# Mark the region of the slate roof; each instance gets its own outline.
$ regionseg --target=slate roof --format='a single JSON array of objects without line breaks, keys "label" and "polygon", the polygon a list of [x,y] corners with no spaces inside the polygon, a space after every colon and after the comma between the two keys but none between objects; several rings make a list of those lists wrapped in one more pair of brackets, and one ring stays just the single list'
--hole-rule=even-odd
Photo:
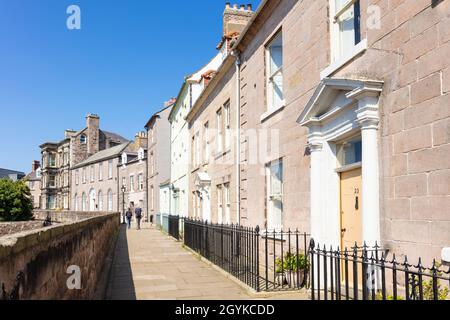
[{"label": "slate roof", "polygon": [[0,169],[0,178],[9,178],[11,174],[12,175],[16,175],[24,177],[25,175],[25,173],[17,171],[1,168]]},{"label": "slate roof", "polygon": [[40,181],[41,179],[41,177],[37,177],[37,172],[35,171],[36,172],[32,172],[27,175],[24,179],[28,181]]},{"label": "slate roof", "polygon": [[113,141],[116,141],[122,143],[127,143],[129,140],[125,138],[118,134],[102,130],[101,130],[105,135],[108,138]]},{"label": "slate roof", "polygon": [[100,162],[98,161],[110,159],[121,154],[128,146],[131,142],[127,142],[117,146],[107,149],[101,151],[93,155],[84,161],[80,163],[73,167],[73,169],[78,168],[95,163]]}]

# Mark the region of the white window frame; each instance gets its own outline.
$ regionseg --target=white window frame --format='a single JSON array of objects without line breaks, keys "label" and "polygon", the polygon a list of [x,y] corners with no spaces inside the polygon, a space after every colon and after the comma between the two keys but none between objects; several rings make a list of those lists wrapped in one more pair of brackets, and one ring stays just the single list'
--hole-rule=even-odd
[{"label": "white window frame", "polygon": [[209,163],[210,159],[210,151],[209,132],[209,122],[206,122],[204,125],[204,145],[205,143],[204,150],[204,163],[207,164]]},{"label": "white window frame", "polygon": [[130,180],[130,192],[134,192],[135,190],[135,186],[134,175],[130,175],[129,182]]},{"label": "white window frame", "polygon": [[225,217],[225,223],[230,224],[231,222],[231,200],[230,187],[230,183],[225,183],[224,186],[223,191],[224,189],[224,199]]},{"label": "white window frame", "polygon": [[224,214],[223,195],[223,187],[222,185],[218,185],[217,188],[217,212],[218,222],[219,224],[223,224],[224,222]]},{"label": "white window frame", "polygon": [[98,168],[98,173],[99,181],[102,181],[103,179],[103,163],[99,163]]},{"label": "white window frame", "polygon": [[[56,188],[57,186],[57,179],[56,175],[49,175],[49,181],[48,181],[50,189],[51,188]],[[54,178],[53,180],[53,184],[52,182],[52,178],[51,180],[52,176]]]},{"label": "white window frame", "polygon": [[102,212],[103,210],[103,195],[102,190],[99,190],[98,195],[98,211]]},{"label": "white window frame", "polygon": [[94,182],[95,180],[95,168],[94,170],[95,166],[93,165],[91,165],[90,168],[90,182]]},{"label": "white window frame", "polygon": [[224,105],[224,121],[225,137],[225,141],[224,146],[225,144],[225,150],[229,150],[231,147],[231,107],[230,100],[228,100]]},{"label": "white window frame", "polygon": [[83,192],[82,197],[82,212],[86,212],[87,206],[87,198],[86,193]]},{"label": "white window frame", "polygon": [[337,12],[335,0],[330,0],[330,31],[331,35],[330,39],[331,43],[331,64],[320,73],[320,78],[323,79],[330,76],[351,60],[366,50],[368,46],[367,38],[363,38],[363,35],[360,24],[360,39],[359,43],[355,44],[353,48],[346,48],[344,51],[341,44],[341,35],[339,23],[336,19],[341,16],[353,7],[358,0],[350,0]]},{"label": "white window frame", "polygon": [[75,170],[75,184],[78,185],[79,185],[79,169]]},{"label": "white window frame", "polygon": [[216,113],[217,129],[216,149],[217,153],[222,153],[223,151],[223,124],[222,122],[223,112],[221,107]]},{"label": "white window frame", "polygon": [[201,155],[200,148],[200,133],[197,131],[195,135],[195,150],[196,166],[199,166],[200,164],[200,159]]},{"label": "white window frame", "polygon": [[144,182],[143,175],[142,173],[138,175],[138,189],[139,191],[143,191],[144,189]]},{"label": "white window frame", "polygon": [[[266,50],[266,74],[267,101],[266,106],[267,112],[272,112],[276,111],[285,106],[284,81],[283,69],[284,63],[284,56],[283,35],[282,30],[277,32],[266,46],[265,50]],[[270,49],[272,46],[281,36],[282,58],[282,66],[272,72],[271,67],[271,56]],[[282,89],[282,95],[283,95],[281,100],[280,105],[273,105],[274,97],[274,78],[281,73]]]},{"label": "white window frame", "polygon": [[111,189],[108,190],[107,199],[107,210],[108,212],[112,212],[113,210],[113,193]]},{"label": "white window frame", "polygon": [[85,184],[87,182],[86,177],[86,168],[84,168],[86,167],[82,168],[82,183]]},{"label": "white window frame", "polygon": [[109,160],[108,163],[108,179],[112,179],[113,177],[113,160]]}]

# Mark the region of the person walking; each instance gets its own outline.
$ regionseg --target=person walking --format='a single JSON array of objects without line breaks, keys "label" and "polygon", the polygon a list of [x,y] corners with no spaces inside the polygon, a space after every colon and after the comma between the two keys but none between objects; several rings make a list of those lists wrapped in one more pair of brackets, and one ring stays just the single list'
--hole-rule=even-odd
[{"label": "person walking", "polygon": [[141,229],[140,224],[141,226],[142,213],[142,209],[139,207],[138,206],[135,210],[135,215],[137,223],[137,230],[140,230]]},{"label": "person walking", "polygon": [[131,224],[132,216],[133,216],[132,212],[130,208],[127,209],[129,210],[127,210],[125,215],[127,220],[128,228],[129,229],[131,228]]}]

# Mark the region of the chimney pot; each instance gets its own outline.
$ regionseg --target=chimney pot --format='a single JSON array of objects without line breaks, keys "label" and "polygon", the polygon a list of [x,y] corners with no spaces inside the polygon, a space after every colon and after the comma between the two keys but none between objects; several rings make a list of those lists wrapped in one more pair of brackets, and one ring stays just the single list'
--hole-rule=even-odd
[{"label": "chimney pot", "polygon": [[228,2],[225,4],[225,8],[228,9],[232,8],[231,7],[231,3],[229,2]]},{"label": "chimney pot", "polygon": [[243,5],[240,5],[240,10],[245,10],[245,5],[241,4]]},{"label": "chimney pot", "polygon": [[36,160],[35,159],[32,163],[32,172],[36,172],[38,168],[39,169],[40,167],[40,161]]},{"label": "chimney pot", "polygon": [[252,4],[248,4],[247,7],[248,11],[253,11],[252,6]]},{"label": "chimney pot", "polygon": [[235,3],[233,6],[234,9],[238,9],[238,4]]}]

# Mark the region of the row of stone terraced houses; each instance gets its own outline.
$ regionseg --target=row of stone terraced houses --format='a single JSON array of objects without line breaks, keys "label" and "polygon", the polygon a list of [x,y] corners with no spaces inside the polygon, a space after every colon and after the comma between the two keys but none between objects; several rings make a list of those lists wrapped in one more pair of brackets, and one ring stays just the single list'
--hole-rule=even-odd
[{"label": "row of stone terraced houses", "polygon": [[[226,5],[223,18],[223,35],[217,48],[219,53],[202,68],[186,78],[175,101],[153,116],[147,124],[146,145],[140,158],[135,151],[139,144],[123,143],[110,153],[100,146],[104,180],[110,177],[119,183],[111,184],[112,210],[119,210],[130,203],[120,194],[132,194],[130,184],[139,185],[128,159],[147,164],[143,174],[145,194],[143,201],[147,214],[174,214],[199,218],[213,222],[260,226],[265,229],[297,228],[308,233],[322,244],[349,246],[356,242],[372,244],[377,241],[392,252],[427,259],[440,257],[443,249],[450,246],[450,59],[450,2],[430,0],[263,0],[255,12],[251,6]],[[77,209],[99,209],[93,189],[98,195],[98,188],[81,187],[75,182],[82,178],[88,184],[92,165],[95,173],[96,154],[86,150],[78,161],[74,161],[75,147],[70,146],[71,200],[64,201],[64,166],[58,172],[63,182],[57,193],[57,203]],[[82,132],[69,133],[71,144],[83,143]],[[60,159],[64,159],[64,142],[51,146]],[[49,199],[48,183],[45,164],[43,168],[43,194]],[[110,208],[109,190],[101,190],[104,197],[101,208]],[[94,137],[101,146],[108,135]],[[128,166],[133,172],[120,173]],[[43,162],[47,159],[43,145]]]},{"label": "row of stone terraced houses", "polygon": [[356,242],[379,243],[392,252],[426,259],[440,257],[443,249],[450,245],[450,59],[450,1],[338,0],[301,1],[291,0],[264,0],[255,13],[250,7],[227,5],[224,14],[224,35],[218,47],[219,68],[215,59],[199,72],[186,79],[170,116],[171,130],[171,184],[165,184],[163,192],[169,192],[171,203],[164,205],[172,213],[197,217],[214,222],[235,223],[267,229],[296,228],[309,232],[318,242],[335,246],[350,246]]}]

